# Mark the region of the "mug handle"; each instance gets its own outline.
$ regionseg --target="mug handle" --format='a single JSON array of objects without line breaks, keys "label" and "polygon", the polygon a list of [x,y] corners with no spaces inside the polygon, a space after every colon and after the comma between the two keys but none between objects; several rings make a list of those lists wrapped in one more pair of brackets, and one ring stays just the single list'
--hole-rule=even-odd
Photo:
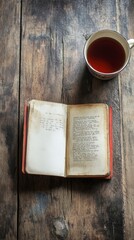
[{"label": "mug handle", "polygon": [[130,39],[126,42],[128,42],[130,48],[133,48],[134,46],[134,39]]}]

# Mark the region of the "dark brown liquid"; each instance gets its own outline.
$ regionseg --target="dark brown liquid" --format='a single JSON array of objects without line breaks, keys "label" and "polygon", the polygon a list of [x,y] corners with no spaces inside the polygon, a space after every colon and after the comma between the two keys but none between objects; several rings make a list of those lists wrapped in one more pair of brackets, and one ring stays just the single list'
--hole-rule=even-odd
[{"label": "dark brown liquid", "polygon": [[121,69],[125,62],[125,53],[124,49],[121,44],[117,41],[111,38],[107,37],[103,37],[96,40],[89,46],[87,54],[87,59],[90,65],[96,70],[103,73],[110,73],[118,71],[120,69]]}]

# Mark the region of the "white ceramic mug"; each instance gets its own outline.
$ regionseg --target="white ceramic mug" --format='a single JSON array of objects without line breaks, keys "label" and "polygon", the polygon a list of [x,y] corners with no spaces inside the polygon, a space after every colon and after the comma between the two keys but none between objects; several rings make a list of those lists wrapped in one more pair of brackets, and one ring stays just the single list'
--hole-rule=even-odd
[{"label": "white ceramic mug", "polygon": [[[103,80],[107,80],[112,78],[114,77],[124,69],[128,63],[129,62],[131,49],[134,45],[134,39],[127,40],[119,33],[115,31],[106,29],[105,30],[101,30],[90,35],[86,42],[84,49],[84,55],[88,68],[92,75],[98,78]],[[116,48],[120,45],[123,50],[124,54],[124,59],[122,60],[123,62],[120,67],[115,70],[106,72],[101,70],[98,70],[97,67],[93,66],[90,62],[90,54],[89,50],[91,46],[93,46],[94,43],[97,44],[97,41],[101,39],[105,39],[106,42],[108,38],[109,39],[112,39],[110,40],[114,42],[117,43],[117,44]],[[109,44],[104,45],[103,43],[103,50],[100,51],[104,52],[107,51],[106,54],[107,55],[109,56],[109,50],[110,50],[110,52],[114,51],[114,48],[111,50],[109,49],[106,50],[105,46]],[[114,56],[116,62],[118,56],[116,56],[116,52]],[[102,62],[98,63],[99,65],[102,64],[103,60]],[[95,58],[96,56],[97,55],[92,56]],[[118,51],[117,52],[118,54]]]}]

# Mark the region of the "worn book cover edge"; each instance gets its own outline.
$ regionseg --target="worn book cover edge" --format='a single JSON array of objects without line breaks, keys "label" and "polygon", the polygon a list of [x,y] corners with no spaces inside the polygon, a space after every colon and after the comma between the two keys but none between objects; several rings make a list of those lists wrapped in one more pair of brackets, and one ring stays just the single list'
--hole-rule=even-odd
[{"label": "worn book cover edge", "polygon": [[[23,138],[22,155],[22,171],[25,175],[26,171],[25,169],[26,161],[27,140],[28,124],[28,109],[29,111],[28,107],[28,103],[26,102],[24,106],[24,115],[23,132]],[[113,175],[113,144],[112,127],[112,107],[109,107],[109,142],[110,158],[110,174],[107,176],[101,177],[104,179],[111,179]],[[93,178],[98,178],[97,176],[93,176]]]}]

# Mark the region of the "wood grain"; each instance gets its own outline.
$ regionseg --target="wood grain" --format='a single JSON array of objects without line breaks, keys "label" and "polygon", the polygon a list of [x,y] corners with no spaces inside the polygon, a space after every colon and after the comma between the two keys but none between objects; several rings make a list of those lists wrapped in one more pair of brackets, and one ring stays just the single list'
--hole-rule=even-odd
[{"label": "wood grain", "polygon": [[[131,58],[129,63],[125,70],[124,70],[120,76],[120,85],[121,107],[122,129],[122,147],[123,169],[123,186],[124,206],[124,227],[125,239],[134,240],[134,173],[133,175],[134,169],[134,161],[133,163],[134,155],[134,99],[134,48],[131,51]],[[133,26],[134,18],[134,3],[131,1],[121,1],[120,7],[119,12],[120,10],[120,15],[119,28],[122,33],[127,39],[134,38],[134,30]],[[123,21],[127,24],[122,24]]]},{"label": "wood grain", "polygon": [[[107,28],[118,30],[127,38],[134,38],[133,24],[134,20],[134,5],[131,0],[111,1],[102,0],[88,1],[84,0],[64,1],[43,1],[29,0],[20,1],[14,0],[6,1],[0,0],[0,18],[1,30],[0,61],[1,65],[0,82],[0,173],[1,177],[0,188],[0,239],[38,239],[67,239],[71,240],[104,239],[119,239],[134,240],[134,209],[133,198],[134,194],[133,185],[133,172],[134,168],[133,159],[134,153],[133,146],[134,136],[133,132],[134,126],[133,120],[134,116],[133,108],[134,102],[133,92],[134,88],[133,80],[134,70],[134,49],[132,49],[130,62],[124,71],[115,80],[103,82],[92,77],[87,70],[83,56],[83,48],[86,37],[96,30]],[[17,196],[18,181],[17,170],[18,144],[22,144],[23,105],[25,100],[33,98],[68,103],[104,102],[110,104],[113,108],[114,158],[114,176],[112,181],[102,181],[87,179],[66,179],[42,176],[23,176],[19,170],[19,196]],[[21,24],[20,19],[21,3],[22,5],[22,35],[20,35]],[[18,143],[18,118],[19,120],[20,135]],[[21,95],[19,104],[19,90]],[[21,164],[21,150],[20,152],[20,166]],[[21,70],[18,69],[21,62]]]},{"label": "wood grain", "polygon": [[19,48],[20,40],[19,42],[20,26],[20,2],[14,0],[8,1],[0,0],[0,18],[1,34],[0,57],[0,64],[1,68],[0,77],[0,174],[1,178],[0,183],[0,239],[2,240],[9,239],[13,240],[17,238],[17,168],[18,146],[18,105],[19,77]]},{"label": "wood grain", "polygon": [[20,124],[22,127],[24,100],[32,98],[51,101],[69,103],[79,103],[102,102],[107,103],[113,107],[114,158],[114,175],[111,181],[84,179],[66,179],[42,176],[26,176],[20,175],[19,220],[19,239],[57,239],[80,240],[95,239],[104,240],[123,239],[123,208],[122,183],[122,167],[121,156],[120,133],[120,112],[119,91],[118,78],[104,82],[94,78],[88,73],[83,56],[83,49],[86,35],[103,28],[117,29],[117,22],[116,1],[75,1],[51,1],[37,1],[33,0],[29,1],[24,0],[22,8],[22,32],[21,87],[21,119]]}]

